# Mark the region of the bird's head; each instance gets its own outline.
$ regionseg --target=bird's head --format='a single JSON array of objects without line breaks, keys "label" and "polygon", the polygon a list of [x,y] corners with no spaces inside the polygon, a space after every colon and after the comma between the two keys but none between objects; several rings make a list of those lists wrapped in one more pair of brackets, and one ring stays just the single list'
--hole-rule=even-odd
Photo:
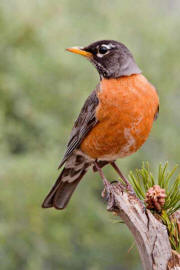
[{"label": "bird's head", "polygon": [[133,74],[137,74],[141,73],[141,71],[137,65],[131,53],[125,45],[119,42],[111,40],[102,40],[93,43],[85,47],[75,47],[69,48],[66,50],[84,56],[94,64],[95,66],[100,75],[100,78],[118,78],[124,76],[129,76]]}]

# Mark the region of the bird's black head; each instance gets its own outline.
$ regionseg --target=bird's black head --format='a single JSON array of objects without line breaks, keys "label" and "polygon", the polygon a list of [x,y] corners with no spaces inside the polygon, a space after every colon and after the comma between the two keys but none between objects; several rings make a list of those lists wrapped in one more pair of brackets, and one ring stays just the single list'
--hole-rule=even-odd
[{"label": "bird's black head", "polygon": [[95,66],[99,73],[101,78],[103,77],[106,78],[116,78],[124,76],[129,76],[133,74],[137,74],[141,73],[141,71],[135,62],[135,61],[131,53],[125,45],[119,42],[111,40],[102,40],[93,43],[88,46],[84,47],[74,47],[66,49],[68,50],[68,51],[82,55],[89,59]]}]

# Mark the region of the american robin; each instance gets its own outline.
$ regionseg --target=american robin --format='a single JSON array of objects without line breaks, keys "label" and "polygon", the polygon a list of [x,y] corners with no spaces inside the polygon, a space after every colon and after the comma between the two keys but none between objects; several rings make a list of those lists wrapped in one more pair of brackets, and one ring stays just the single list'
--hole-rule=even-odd
[{"label": "american robin", "polygon": [[157,118],[159,107],[159,99],[155,89],[142,74],[131,53],[125,45],[119,42],[111,40],[101,40],[84,47],[73,47],[66,50],[86,57],[96,68],[100,77],[100,81],[96,88],[86,100],[74,125],[71,133],[65,154],[58,168],[64,166],[57,180],[42,204],[44,208],[54,207],[57,209],[64,209],[69,201],[76,187],[87,171],[91,167],[100,174],[106,186],[107,181],[102,171],[102,167],[110,163],[127,185],[129,185],[127,180],[123,175],[115,163],[115,159],[126,157],[137,151],[143,144],[146,140],[150,132],[153,122]]}]

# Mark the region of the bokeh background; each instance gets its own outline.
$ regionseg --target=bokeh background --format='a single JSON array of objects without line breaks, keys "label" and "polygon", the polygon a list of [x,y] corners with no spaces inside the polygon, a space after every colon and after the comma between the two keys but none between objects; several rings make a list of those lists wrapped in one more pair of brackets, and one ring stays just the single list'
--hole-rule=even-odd
[{"label": "bokeh background", "polygon": [[[42,200],[55,180],[58,174],[57,168],[64,152],[66,143],[73,123],[85,99],[98,82],[98,75],[94,68],[82,57],[65,52],[66,47],[77,45],[85,45],[100,39],[113,39],[121,41],[129,47],[143,72],[156,87],[160,96],[160,114],[158,120],[154,125],[150,138],[140,151],[132,156],[118,162],[125,174],[132,170],[141,166],[141,162],[148,160],[155,173],[159,162],[168,160],[171,166],[180,163],[180,51],[180,2],[176,0],[141,0],[137,1],[77,0],[0,0],[0,7],[0,270],[7,270],[85,270],[142,270],[137,250],[132,237],[125,225],[118,223],[116,218],[106,212],[106,206],[101,197],[102,184],[99,176],[89,172],[79,186],[67,209],[63,212],[41,209]],[[116,179],[117,175],[110,168],[106,168],[105,172],[109,179]]]}]

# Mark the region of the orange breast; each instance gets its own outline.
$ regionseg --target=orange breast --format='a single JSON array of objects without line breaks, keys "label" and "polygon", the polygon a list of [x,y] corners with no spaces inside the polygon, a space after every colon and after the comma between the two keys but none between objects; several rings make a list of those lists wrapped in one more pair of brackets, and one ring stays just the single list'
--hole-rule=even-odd
[{"label": "orange breast", "polygon": [[99,104],[96,110],[96,116],[99,122],[90,132],[81,144],[81,150],[89,156],[93,158],[97,158],[110,160],[127,156],[137,151],[146,140],[150,132],[153,123],[154,117],[158,107],[159,101],[158,96],[154,88],[146,79],[143,75],[139,74],[126,77],[122,77],[117,79],[102,79],[100,86],[100,91],[98,92]]}]

